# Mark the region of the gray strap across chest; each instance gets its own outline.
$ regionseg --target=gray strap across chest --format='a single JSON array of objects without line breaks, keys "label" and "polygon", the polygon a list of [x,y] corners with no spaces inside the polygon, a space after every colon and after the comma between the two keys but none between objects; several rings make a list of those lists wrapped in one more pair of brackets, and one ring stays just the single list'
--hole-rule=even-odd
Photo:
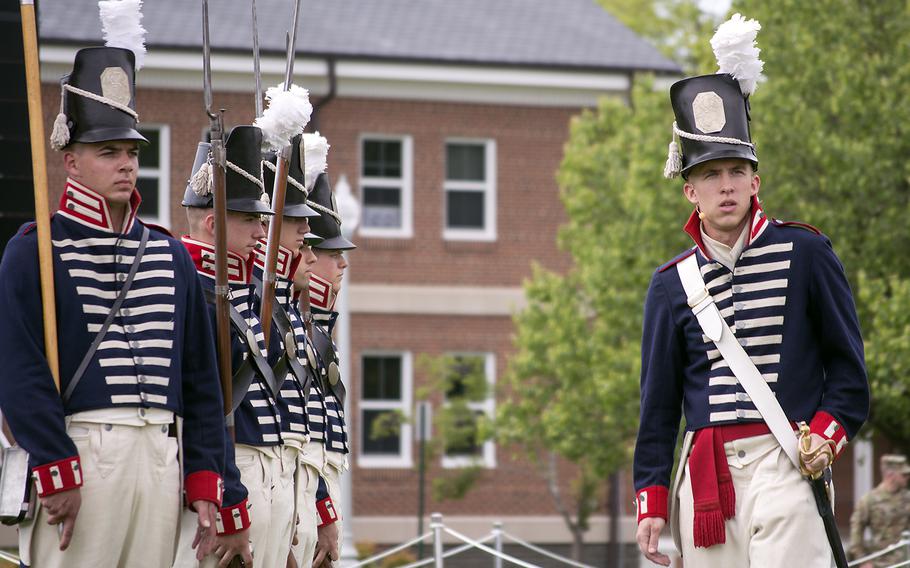
[{"label": "gray strap across chest", "polygon": [[285,342],[285,352],[283,356],[276,367],[276,375],[281,375],[282,367],[286,367],[295,377],[302,392],[304,401],[308,400],[312,377],[312,374],[307,372],[296,356],[292,356],[288,349],[287,343],[290,341],[295,341],[295,353],[296,351],[296,335],[293,329],[293,325],[286,311],[276,302],[272,303],[273,313],[273,320],[278,330]]},{"label": "gray strap across chest", "polygon": [[93,357],[124,301],[134,279],[149,239],[150,233],[147,227],[144,227],[135,257],[126,278],[123,282],[120,290],[106,318],[84,356],[79,366],[70,381],[62,396],[64,404],[69,401],[76,387],[82,378]]},{"label": "gray strap across chest", "polygon": [[705,335],[714,342],[723,358],[748,395],[791,462],[799,470],[797,438],[779,402],[747,353],[721,315],[712,297],[707,290],[697,262],[696,254],[692,254],[677,264],[677,270],[687,297],[688,304],[699,323]]}]

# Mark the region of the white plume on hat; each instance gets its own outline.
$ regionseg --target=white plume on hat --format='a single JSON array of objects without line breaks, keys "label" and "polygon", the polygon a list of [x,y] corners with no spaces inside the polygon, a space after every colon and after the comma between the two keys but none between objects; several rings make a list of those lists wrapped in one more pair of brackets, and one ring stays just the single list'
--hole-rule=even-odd
[{"label": "white plume on hat", "polygon": [[142,14],[141,12],[142,0],[99,0],[98,4],[100,13],[103,35],[106,47],[115,47],[128,49],[134,52],[136,70],[142,69],[146,52],[145,41],[146,30],[141,25]]},{"label": "white plume on hat", "polygon": [[304,165],[305,186],[308,190],[312,190],[316,179],[319,175],[325,172],[327,167],[327,152],[330,147],[326,138],[320,135],[318,131],[312,134],[310,133],[304,133],[300,144],[301,160]]},{"label": "white plume on hat", "polygon": [[736,13],[727,21],[720,25],[710,42],[719,66],[719,73],[728,73],[738,80],[744,96],[748,96],[755,92],[757,81],[762,77],[761,73],[764,64],[759,58],[760,49],[755,44],[756,36],[761,27],[760,23],[753,19],[745,19],[741,14]]},{"label": "white plume on hat", "polygon": [[276,152],[289,145],[292,138],[297,135],[302,133],[310,119],[312,108],[309,99],[307,90],[292,84],[289,91],[283,91],[283,83],[277,86],[271,87],[266,91],[266,98],[268,105],[262,116],[255,120],[254,125],[262,129],[263,141],[264,145]]}]

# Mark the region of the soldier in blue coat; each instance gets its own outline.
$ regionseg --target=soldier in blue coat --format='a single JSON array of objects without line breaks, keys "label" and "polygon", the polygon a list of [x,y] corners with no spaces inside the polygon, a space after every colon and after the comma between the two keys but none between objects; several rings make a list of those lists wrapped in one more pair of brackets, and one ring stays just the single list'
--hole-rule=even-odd
[{"label": "soldier in blue coat", "polygon": [[[682,79],[671,87],[670,96],[675,116],[674,130],[681,141],[683,194],[695,208],[684,228],[696,245],[655,271],[645,302],[642,354],[640,427],[634,455],[634,481],[639,524],[637,538],[642,553],[650,560],[668,566],[671,559],[657,550],[658,538],[667,520],[686,566],[773,566],[830,567],[833,556],[809,485],[786,456],[728,362],[702,328],[691,305],[700,305],[683,290],[681,263],[695,259],[708,296],[782,408],[792,428],[800,421],[809,424],[811,449],[820,451],[802,467],[817,473],[836,459],[867,418],[869,396],[860,331],[852,295],[843,268],[826,236],[806,224],[780,222],[767,217],[759,201],[758,158],[750,136],[748,89],[729,73]],[[671,487],[670,478],[681,415],[685,418],[686,435],[677,476]]]},{"label": "soldier in blue coat", "polygon": [[345,253],[357,247],[341,233],[341,218],[327,174],[323,173],[316,178],[309,200],[321,214],[310,221],[312,231],[325,239],[313,247],[317,257],[309,278],[309,302],[314,324],[313,338],[320,364],[319,378],[311,392],[308,408],[311,442],[304,450],[304,459],[322,463],[322,481],[316,497],[319,516],[319,533],[315,561],[319,566],[326,559],[337,561],[341,544],[342,522],[338,509],[343,499],[351,497],[341,494],[341,475],[348,467],[348,431],[344,410],[346,387],[340,374],[337,351],[332,335],[339,314],[334,307],[347,264]]},{"label": "soldier in blue coat", "polygon": [[174,536],[181,502],[176,423],[182,418],[185,501],[198,518],[193,524],[202,540],[197,552],[204,555],[214,538],[215,512],[222,502],[223,438],[209,435],[225,428],[211,332],[202,289],[187,251],[163,230],[145,225],[136,218],[141,199],[136,189],[139,144],[146,141],[136,130],[133,52],[117,48],[98,47],[77,51],[72,74],[65,78],[62,131],[54,133],[68,177],[59,208],[51,221],[62,393],[57,392],[45,356],[35,230],[28,224],[8,243],[0,268],[0,309],[7,321],[0,328],[0,356],[5,368],[0,383],[0,404],[18,443],[29,453],[38,512],[20,526],[20,553],[25,566],[112,566],[159,567],[168,565],[174,554]]},{"label": "soldier in blue coat", "polygon": [[[295,460],[286,456],[280,406],[283,377],[275,378],[265,347],[253,276],[256,245],[265,235],[260,216],[273,214],[260,176],[262,135],[258,127],[244,125],[233,128],[225,143],[227,164],[226,179],[228,285],[230,289],[234,399],[233,408],[234,443],[228,443],[225,505],[219,516],[220,547],[215,550],[222,565],[238,552],[249,561],[249,552],[242,547],[249,538],[256,563],[263,566],[283,566],[288,554],[294,523],[293,479]],[[191,233],[182,240],[196,264],[200,280],[214,303],[214,223],[213,198],[208,183],[198,183],[199,179],[210,179],[204,173],[209,158],[210,144],[202,142],[198,146],[192,179],[183,199]],[[187,566],[182,560],[175,565]]]}]

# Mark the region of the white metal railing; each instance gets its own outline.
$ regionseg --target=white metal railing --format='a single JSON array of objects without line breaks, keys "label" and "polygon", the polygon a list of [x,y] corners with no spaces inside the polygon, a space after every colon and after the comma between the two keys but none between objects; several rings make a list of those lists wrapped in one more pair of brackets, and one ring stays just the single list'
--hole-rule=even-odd
[{"label": "white metal railing", "polygon": [[[502,548],[504,539],[508,539],[518,545],[544,556],[575,568],[595,568],[590,566],[568,559],[525,541],[504,531],[501,522],[495,522],[490,533],[478,539],[472,539],[461,533],[444,525],[442,515],[434,512],[431,516],[431,531],[412,540],[346,567],[347,568],[361,568],[419,543],[432,539],[433,549],[433,556],[406,565],[401,568],[417,568],[432,565],[436,568],[444,568],[444,559],[474,548],[482,551],[493,557],[494,568],[502,568],[503,561],[524,568],[541,568],[541,567],[503,552]],[[443,546],[443,532],[464,543],[445,552]],[[493,546],[486,546],[492,540]]]},{"label": "white metal railing", "polygon": [[5,551],[0,551],[0,560],[8,562],[18,567],[20,564],[20,560],[16,555],[9,553]]},{"label": "white metal railing", "polygon": [[904,548],[906,551],[906,560],[889,566],[888,568],[901,568],[910,567],[910,531],[904,531],[901,535],[901,539],[897,542],[879,551],[857,559],[849,563],[848,566],[852,567],[860,565]]}]

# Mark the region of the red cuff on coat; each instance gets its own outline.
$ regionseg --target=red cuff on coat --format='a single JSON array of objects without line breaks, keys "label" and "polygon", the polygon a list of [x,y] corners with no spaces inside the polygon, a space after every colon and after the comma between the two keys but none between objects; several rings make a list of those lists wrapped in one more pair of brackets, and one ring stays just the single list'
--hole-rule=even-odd
[{"label": "red cuff on coat", "polygon": [[316,502],[316,507],[318,518],[317,526],[321,527],[332,524],[338,521],[339,517],[336,511],[333,503],[330,497],[326,498]]},{"label": "red cuff on coat", "polygon": [[658,517],[666,520],[668,517],[668,489],[663,486],[650,486],[639,491],[636,498],[637,520],[640,523],[643,519],[651,517]]},{"label": "red cuff on coat", "polygon": [[80,460],[78,455],[32,468],[32,476],[34,480],[38,496],[43,497],[78,488],[83,484]]},{"label": "red cuff on coat", "polygon": [[810,432],[817,434],[827,440],[831,440],[835,442],[835,460],[841,454],[847,443],[846,431],[842,424],[836,420],[833,416],[824,411],[818,411],[813,418],[810,424]]},{"label": "red cuff on coat", "polygon": [[217,473],[210,471],[197,471],[186,476],[185,481],[185,488],[186,500],[188,504],[201,500],[213,503],[220,508],[222,504],[223,490],[223,483],[221,478]]},{"label": "red cuff on coat", "polygon": [[216,527],[218,535],[228,535],[240,532],[249,528],[251,524],[250,507],[247,500],[245,499],[237,505],[221,508],[216,515]]}]

